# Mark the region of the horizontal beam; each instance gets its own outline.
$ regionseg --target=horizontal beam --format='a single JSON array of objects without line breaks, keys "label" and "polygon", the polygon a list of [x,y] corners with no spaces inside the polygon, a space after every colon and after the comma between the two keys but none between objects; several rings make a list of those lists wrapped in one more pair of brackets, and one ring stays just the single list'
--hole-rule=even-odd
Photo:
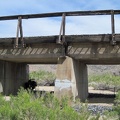
[{"label": "horizontal beam", "polygon": [[[96,34],[94,35],[68,35],[64,36],[66,37],[66,42],[69,43],[78,43],[91,42],[95,43],[102,42],[110,42],[112,38],[112,34]],[[26,45],[27,44],[36,44],[47,43],[51,44],[49,43],[56,43],[57,39],[58,41],[58,37],[57,35],[55,36],[47,36],[31,37],[25,37],[23,38]],[[17,38],[0,38],[0,46],[6,45],[9,46],[13,44],[15,39]],[[120,34],[115,34],[115,38],[116,42],[120,42]]]},{"label": "horizontal beam", "polygon": [[[42,63],[43,64],[57,64],[58,58],[65,57],[64,54],[63,55],[65,49],[61,46],[57,44],[53,43],[45,43],[41,44],[36,44],[28,45],[28,46],[24,48],[14,49],[13,47],[7,46],[1,46],[0,49],[0,60],[2,60],[14,62],[21,62],[34,64],[34,63],[38,64]],[[91,63],[104,64],[108,63],[115,64],[120,64],[120,42],[115,45],[116,46],[111,45],[106,42],[102,43],[101,42],[95,43],[89,42],[91,43],[86,42],[84,43],[69,43],[66,49],[66,55],[73,58],[89,64]]]},{"label": "horizontal beam", "polygon": [[0,21],[3,20],[14,20],[19,18],[17,17],[22,17],[22,19],[39,18],[52,17],[60,17],[64,14],[62,13],[65,13],[66,16],[80,16],[95,15],[111,15],[111,12],[114,11],[115,16],[116,14],[120,14],[120,10],[97,10],[95,11],[78,11],[64,12],[48,13],[34,14],[19,15],[7,16],[2,16],[0,17]]},{"label": "horizontal beam", "polygon": [[108,63],[109,65],[109,63],[114,64],[120,64],[120,43],[118,43],[118,44],[114,46],[107,43],[94,43],[96,44],[90,43],[73,43],[69,44],[67,51],[67,54],[68,56],[81,61],[85,63],[95,63],[93,64],[97,63],[97,64],[99,63],[104,64]]}]

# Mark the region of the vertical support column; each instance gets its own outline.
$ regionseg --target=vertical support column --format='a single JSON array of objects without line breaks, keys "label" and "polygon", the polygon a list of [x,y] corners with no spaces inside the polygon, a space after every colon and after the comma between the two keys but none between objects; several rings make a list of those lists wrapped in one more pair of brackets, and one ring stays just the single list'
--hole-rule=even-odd
[{"label": "vertical support column", "polygon": [[111,43],[112,45],[116,45],[115,34],[115,28],[114,15],[114,10],[111,10],[111,25],[112,35],[112,39]]},{"label": "vertical support column", "polygon": [[63,97],[61,96],[66,96],[70,98],[71,98],[72,96],[74,101],[76,97],[81,99],[79,100],[83,101],[86,100],[88,96],[88,83],[87,72],[87,68],[85,64],[81,63],[77,60],[75,60],[69,57],[65,57],[67,58],[59,58],[58,62],[57,71],[57,77],[55,83],[55,96],[59,98]]},{"label": "vertical support column", "polygon": [[76,85],[78,93],[78,99],[79,97],[81,101],[85,101],[87,99],[88,95],[88,78],[87,65],[83,63],[78,62],[77,64],[74,64],[78,70],[75,72],[76,76],[75,74],[76,78]]},{"label": "vertical support column", "polygon": [[0,61],[0,69],[1,67],[0,72],[0,93],[3,93],[3,86],[4,82],[3,84],[4,80],[4,63]]},{"label": "vertical support column", "polygon": [[11,94],[16,95],[20,86],[24,86],[23,85],[28,79],[28,69],[29,69],[27,65],[22,63],[16,63],[10,62],[0,61],[0,68],[1,66],[0,73],[0,82],[2,86],[3,90],[3,94],[5,95],[9,95]]}]

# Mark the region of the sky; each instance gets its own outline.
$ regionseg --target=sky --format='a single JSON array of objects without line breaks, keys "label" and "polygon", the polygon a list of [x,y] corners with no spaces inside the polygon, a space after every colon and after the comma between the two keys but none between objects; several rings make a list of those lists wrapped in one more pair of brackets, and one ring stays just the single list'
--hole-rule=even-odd
[{"label": "sky", "polygon": [[[0,16],[4,16],[24,14],[33,14],[50,13],[54,12],[73,11],[79,11],[98,10],[111,10],[111,9],[115,10],[119,10],[120,8],[120,0],[0,0]],[[78,17],[66,17],[66,35],[72,35],[91,34],[102,34],[107,33],[105,34],[111,33],[111,21],[110,16],[80,16]],[[62,17],[56,17],[54,18],[46,18],[32,19],[22,20],[23,31],[23,35],[26,36],[38,36],[55,35],[59,35],[60,28],[61,22]],[[0,21],[0,37],[14,37],[16,36],[17,24],[17,20],[8,20],[6,21]],[[116,14],[115,19],[115,31],[116,33],[120,33],[120,16]]]}]

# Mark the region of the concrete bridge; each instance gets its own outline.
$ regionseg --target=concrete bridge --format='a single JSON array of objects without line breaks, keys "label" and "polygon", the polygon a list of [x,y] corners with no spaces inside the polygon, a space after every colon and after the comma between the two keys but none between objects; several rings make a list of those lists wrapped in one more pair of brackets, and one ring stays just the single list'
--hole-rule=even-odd
[{"label": "concrete bridge", "polygon": [[[3,93],[6,95],[12,94],[16,94],[18,90],[24,83],[28,78],[29,69],[27,64],[57,64],[57,77],[55,81],[55,94],[58,98],[65,95],[66,96],[75,98],[79,98],[84,101],[88,96],[88,81],[87,68],[87,64],[120,64],[120,34],[115,34],[114,15],[120,14],[120,10],[102,10],[98,11],[87,11],[65,12],[56,13],[36,14],[26,15],[6,16],[0,17],[0,21],[3,20],[9,20],[18,19],[18,22],[16,38],[0,38],[0,81],[3,88]],[[65,18],[68,16],[84,16],[87,15],[111,15],[111,34],[105,34],[83,35],[65,35]],[[30,37],[23,37],[22,23],[22,19],[38,18],[49,17],[57,17],[62,16],[60,31],[59,35],[48,36]]]}]

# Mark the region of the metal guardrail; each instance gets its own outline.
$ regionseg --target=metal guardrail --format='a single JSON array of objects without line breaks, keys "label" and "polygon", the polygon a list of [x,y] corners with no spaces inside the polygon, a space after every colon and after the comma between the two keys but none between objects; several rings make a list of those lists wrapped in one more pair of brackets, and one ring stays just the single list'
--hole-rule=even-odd
[{"label": "metal guardrail", "polygon": [[19,44],[19,32],[20,34],[20,41],[22,45],[22,47],[25,47],[23,36],[22,23],[22,19],[27,19],[38,18],[53,17],[58,17],[62,16],[62,20],[60,30],[59,37],[57,41],[55,41],[59,44],[66,45],[65,38],[65,18],[68,16],[82,16],[97,15],[111,15],[111,36],[112,34],[111,44],[114,45],[116,44],[115,37],[115,28],[114,15],[116,15],[120,14],[120,10],[99,10],[95,11],[79,11],[63,12],[50,13],[34,14],[19,15],[7,16],[2,16],[0,17],[0,21],[7,20],[13,20],[18,19],[18,24],[17,29],[16,40],[14,42],[14,48],[18,48]]}]

